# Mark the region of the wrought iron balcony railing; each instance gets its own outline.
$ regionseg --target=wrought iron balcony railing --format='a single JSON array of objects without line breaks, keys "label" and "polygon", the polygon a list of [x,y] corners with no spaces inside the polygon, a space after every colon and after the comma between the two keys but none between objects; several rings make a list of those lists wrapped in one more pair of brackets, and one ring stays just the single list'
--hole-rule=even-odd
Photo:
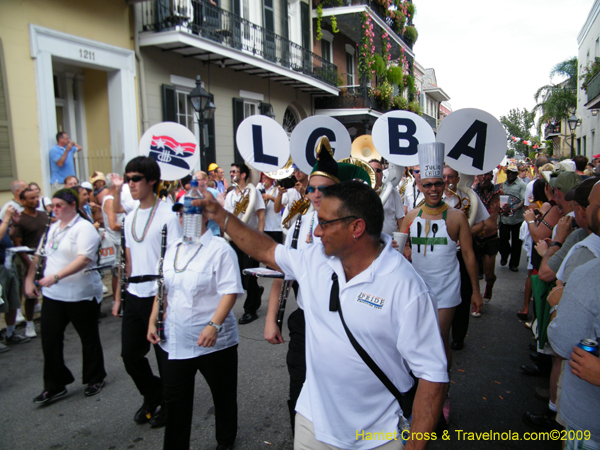
[{"label": "wrought iron balcony railing", "polygon": [[209,3],[192,0],[179,1],[163,0],[156,0],[142,4],[142,31],[149,31],[160,32],[181,28],[201,37],[237,50],[258,56],[284,67],[314,78],[332,86],[337,86],[337,66],[291,41],[249,21]]},{"label": "wrought iron balcony railing", "polygon": [[345,109],[360,108],[371,109],[382,112],[380,106],[372,94],[371,89],[365,86],[355,85],[351,86],[340,87],[340,95],[337,97],[319,97],[315,98],[315,109]]},{"label": "wrought iron balcony railing", "polygon": [[550,123],[546,125],[544,133],[544,138],[547,139],[553,136],[560,135],[561,133],[561,123],[560,121],[556,123]]},{"label": "wrought iron balcony railing", "polygon": [[588,102],[600,95],[600,72],[597,72],[591,79],[588,84],[587,89],[587,96]]}]

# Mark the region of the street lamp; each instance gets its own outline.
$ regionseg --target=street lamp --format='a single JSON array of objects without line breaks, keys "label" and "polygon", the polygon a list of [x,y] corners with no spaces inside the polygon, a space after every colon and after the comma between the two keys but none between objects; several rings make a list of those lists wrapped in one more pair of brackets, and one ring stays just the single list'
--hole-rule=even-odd
[{"label": "street lamp", "polygon": [[206,158],[206,149],[204,127],[205,123],[205,119],[212,119],[216,108],[213,102],[214,96],[204,89],[201,84],[201,77],[198,75],[196,79],[196,87],[192,90],[188,96],[197,114],[200,133],[200,144],[201,156],[200,160],[201,170],[207,171],[208,165]]},{"label": "street lamp", "polygon": [[574,145],[574,133],[577,126],[579,122],[579,119],[575,116],[574,112],[571,117],[567,120],[569,128],[571,132],[571,159],[575,156]]}]

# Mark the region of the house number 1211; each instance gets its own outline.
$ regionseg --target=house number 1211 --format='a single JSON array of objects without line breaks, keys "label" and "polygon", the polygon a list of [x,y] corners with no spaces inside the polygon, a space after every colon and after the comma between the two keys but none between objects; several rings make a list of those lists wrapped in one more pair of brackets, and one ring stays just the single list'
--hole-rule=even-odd
[{"label": "house number 1211", "polygon": [[86,50],[82,49],[80,49],[80,58],[90,60],[95,60],[95,55],[93,51]]}]

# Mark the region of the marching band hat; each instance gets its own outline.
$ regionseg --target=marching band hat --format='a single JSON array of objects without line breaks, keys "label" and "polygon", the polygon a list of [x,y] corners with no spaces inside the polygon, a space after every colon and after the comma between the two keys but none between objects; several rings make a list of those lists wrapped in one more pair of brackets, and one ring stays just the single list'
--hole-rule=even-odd
[{"label": "marching band hat", "polygon": [[312,176],[317,175],[329,178],[336,183],[353,180],[360,180],[372,187],[374,186],[374,177],[370,176],[368,169],[365,166],[372,170],[369,165],[359,160],[353,158],[349,158],[340,162],[336,162],[333,156],[333,153],[327,136],[322,136],[316,149],[317,161],[310,175]]},{"label": "marching band hat", "polygon": [[425,143],[417,145],[421,179],[434,178],[443,179],[443,173],[445,150],[444,143],[438,142],[433,142],[429,143]]}]

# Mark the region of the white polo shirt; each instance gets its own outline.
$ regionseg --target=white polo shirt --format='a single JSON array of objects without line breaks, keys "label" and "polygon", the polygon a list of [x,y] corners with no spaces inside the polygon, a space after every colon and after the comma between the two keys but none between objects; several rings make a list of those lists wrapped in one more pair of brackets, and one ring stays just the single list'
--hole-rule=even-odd
[{"label": "white polo shirt", "polygon": [[395,398],[373,373],[356,352],[345,332],[338,312],[329,312],[329,300],[332,283],[331,276],[335,270],[339,278],[340,300],[347,325],[359,342],[401,392],[407,392],[412,385],[409,369],[418,377],[433,382],[448,382],[445,353],[439,329],[436,305],[428,288],[406,259],[391,247],[391,237],[382,233],[385,246],[379,257],[366,269],[347,283],[341,262],[338,258],[325,256],[321,244],[297,251],[279,244],[275,253],[276,262],[284,273],[291,273],[298,281],[303,294],[306,325],[306,378],[295,410],[313,422],[316,439],[327,444],[347,449],[369,449],[385,444],[380,440],[356,440],[357,430],[374,433],[391,432],[397,429],[400,407]]},{"label": "white polo shirt", "polygon": [[384,211],[384,217],[383,232],[391,235],[393,232],[398,231],[397,220],[404,217],[404,205],[401,197],[399,193],[396,189],[392,189],[391,194],[383,207]]},{"label": "white polo shirt", "polygon": [[[229,312],[214,346],[206,348],[198,346],[197,342],[201,332],[212,319],[223,296],[227,294],[244,295],[236,254],[231,246],[222,238],[213,236],[212,231],[208,230],[202,236],[199,244],[184,244],[180,241],[169,247],[166,253],[163,268],[165,279],[165,289],[168,299],[167,315],[165,323],[166,341],[161,341],[160,345],[169,355],[169,359],[188,359],[226,349],[239,343],[238,327],[233,312]],[[175,258],[178,248],[177,268],[179,272],[175,271]],[[181,271],[186,265],[189,261],[186,271]]]},{"label": "white polo shirt", "polygon": [[[250,217],[247,223],[248,226],[254,229],[258,229],[258,222],[257,211],[265,209],[264,201],[261,194],[257,190],[256,195],[256,199],[254,205],[254,209],[251,213]],[[236,189],[232,189],[227,195],[225,199],[225,204],[224,209],[229,212],[233,213],[236,204],[240,201],[242,197],[241,193],[238,193]]]},{"label": "white polo shirt", "polygon": [[[137,207],[126,216],[125,223],[125,246],[130,249],[131,263],[131,276],[154,275],[158,274],[158,262],[160,258],[162,237],[161,233],[163,226],[167,223],[167,247],[182,237],[182,230],[176,214],[172,211],[171,206],[164,202],[159,200],[156,212],[150,224],[145,238],[140,242],[135,241],[132,232],[135,217],[136,236],[140,239],[143,235],[145,226],[150,215],[152,208],[141,209]],[[157,292],[157,285],[156,281],[141,283],[130,283],[127,289],[129,293],[142,298],[155,296]]]},{"label": "white polo shirt", "polygon": [[[66,227],[60,230],[60,220],[50,226],[45,247],[47,257],[44,276],[53,275],[74,261],[80,254],[91,260],[86,267],[92,267],[96,265],[100,241],[100,237],[92,224],[77,214]],[[42,295],[55,300],[70,302],[96,299],[99,303],[103,297],[100,275],[96,270],[86,274],[82,273],[85,268],[76,273],[59,280],[59,282],[49,287],[42,287]]]},{"label": "white polo shirt", "polygon": [[[265,204],[265,224],[264,231],[275,232],[281,232],[281,214],[274,211],[274,201],[270,201]],[[263,183],[259,183],[257,186],[257,191],[262,188],[265,189],[266,193],[276,198],[278,194],[278,189],[276,186],[273,190],[273,186],[267,190]],[[259,191],[257,194],[262,196]]]}]

